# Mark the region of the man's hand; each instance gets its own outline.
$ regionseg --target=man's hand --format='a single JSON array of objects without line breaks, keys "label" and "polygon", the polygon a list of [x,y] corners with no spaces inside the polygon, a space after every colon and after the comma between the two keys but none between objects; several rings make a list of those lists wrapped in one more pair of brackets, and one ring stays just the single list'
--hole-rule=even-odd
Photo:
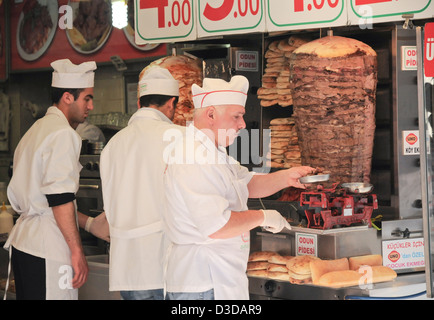
[{"label": "man's hand", "polygon": [[313,168],[308,166],[301,166],[297,167],[293,167],[289,169],[286,170],[288,186],[298,188],[305,189],[305,185],[301,184],[299,180],[299,178],[301,178],[315,172],[316,169]]},{"label": "man's hand", "polygon": [[108,242],[110,242],[109,226],[108,222],[106,218],[105,212],[101,213],[101,214],[94,218],[90,217],[88,218],[85,226],[85,230],[97,237]]}]

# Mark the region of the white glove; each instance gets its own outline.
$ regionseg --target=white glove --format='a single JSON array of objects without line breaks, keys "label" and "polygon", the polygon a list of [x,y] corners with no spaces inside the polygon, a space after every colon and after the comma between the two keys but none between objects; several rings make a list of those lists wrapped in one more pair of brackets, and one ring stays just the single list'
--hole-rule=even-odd
[{"label": "white glove", "polygon": [[108,242],[110,242],[109,229],[108,220],[107,222],[106,216],[104,211],[103,213],[94,218],[90,217],[89,217],[87,221],[86,220],[85,230],[90,233],[99,238]]},{"label": "white glove", "polygon": [[286,227],[287,229],[291,230],[291,226],[290,225],[286,220],[278,211],[274,210],[260,210],[263,212],[264,216],[264,220],[260,226],[263,226],[266,230],[271,232],[273,233],[277,233],[281,231]]}]

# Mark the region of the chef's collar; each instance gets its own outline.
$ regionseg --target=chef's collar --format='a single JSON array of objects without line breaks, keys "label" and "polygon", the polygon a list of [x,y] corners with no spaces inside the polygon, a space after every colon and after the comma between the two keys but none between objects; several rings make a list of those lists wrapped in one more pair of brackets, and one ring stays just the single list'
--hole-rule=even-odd
[{"label": "chef's collar", "polygon": [[142,118],[152,118],[156,120],[160,120],[168,123],[173,124],[173,123],[165,114],[158,110],[153,108],[147,107],[143,107],[139,109],[130,117],[128,124],[129,126],[135,119]]}]

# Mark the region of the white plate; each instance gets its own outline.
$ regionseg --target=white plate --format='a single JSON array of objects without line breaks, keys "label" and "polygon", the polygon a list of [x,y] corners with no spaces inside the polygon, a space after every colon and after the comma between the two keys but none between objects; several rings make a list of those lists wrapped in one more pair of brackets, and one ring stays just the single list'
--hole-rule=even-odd
[{"label": "white plate", "polygon": [[155,43],[153,44],[137,45],[135,42],[134,34],[130,34],[129,30],[135,31],[134,30],[129,23],[129,27],[127,27],[123,28],[123,29],[125,36],[130,44],[136,48],[136,49],[144,51],[148,51],[152,50],[161,44]]},{"label": "white plate", "polygon": [[[108,39],[111,33],[112,29],[112,25],[110,23],[109,29],[104,36],[104,39],[98,41],[99,43],[95,48],[88,50],[86,50],[79,46],[75,45],[70,37],[69,30],[70,29],[66,29],[66,32],[67,38],[69,42],[73,49],[80,53],[85,54],[91,54],[101,49]],[[73,10],[73,19],[75,20],[77,16],[79,7],[79,2],[73,0],[73,1],[69,0],[68,4]],[[108,0],[105,1],[109,4],[110,12],[110,20],[111,18],[111,10],[112,10],[111,6],[111,2]]]},{"label": "white plate", "polygon": [[28,53],[21,47],[20,36],[21,27],[24,20],[24,14],[25,13],[21,12],[18,22],[17,27],[16,38],[17,48],[18,52],[22,59],[29,61],[33,61],[37,59],[42,56],[49,47],[53,39],[57,28],[58,14],[58,6],[57,1],[38,0],[38,3],[42,6],[46,6],[50,15],[52,22],[53,26],[49,33],[45,42],[43,46],[37,51],[33,53]]}]

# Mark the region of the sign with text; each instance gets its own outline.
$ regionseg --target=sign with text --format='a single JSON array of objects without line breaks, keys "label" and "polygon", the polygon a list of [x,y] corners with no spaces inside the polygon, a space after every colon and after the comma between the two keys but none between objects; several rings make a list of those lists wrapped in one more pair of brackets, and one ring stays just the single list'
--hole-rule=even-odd
[{"label": "sign with text", "polygon": [[432,18],[432,14],[434,11],[434,2],[431,0],[420,0],[416,1],[402,0],[348,0],[349,5],[348,12],[348,16],[349,24],[354,25],[359,25],[371,28],[373,23],[405,20],[402,16],[404,14],[413,14],[412,19],[417,19]]},{"label": "sign with text", "polygon": [[425,23],[424,34],[424,71],[425,77],[434,77],[434,23],[427,23],[426,25]]},{"label": "sign with text", "polygon": [[317,235],[315,234],[301,233],[296,233],[295,243],[296,247],[296,254],[297,256],[302,255],[308,255],[317,256],[318,253],[317,248]]},{"label": "sign with text", "polygon": [[135,12],[135,40],[136,44],[157,43],[163,43],[179,41],[196,40],[195,15],[196,10],[195,6],[197,2],[193,0],[134,0]]},{"label": "sign with text", "polygon": [[345,0],[294,0],[282,1],[266,0],[267,16],[266,26],[268,31],[276,31],[302,29],[307,27],[311,28],[315,28],[337,26],[342,26],[347,24],[347,15],[345,7]]},{"label": "sign with text", "polygon": [[240,51],[236,51],[236,64],[235,69],[238,71],[258,72],[259,60],[259,52],[257,51],[246,51],[238,50]]},{"label": "sign with text", "polygon": [[418,130],[405,130],[402,132],[403,136],[403,155],[419,155],[420,153],[419,132]]},{"label": "sign with text", "polygon": [[263,32],[265,29],[265,22],[264,15],[263,0],[198,0],[198,37],[206,37],[227,34],[239,34],[255,32]]},{"label": "sign with text", "polygon": [[388,240],[382,241],[382,249],[383,265],[391,268],[395,270],[408,269],[417,269],[424,268],[425,264],[424,255],[424,238],[410,238],[408,239]]},{"label": "sign with text", "polygon": [[418,70],[417,69],[417,51],[416,46],[402,46],[401,49],[401,70],[406,71]]}]

